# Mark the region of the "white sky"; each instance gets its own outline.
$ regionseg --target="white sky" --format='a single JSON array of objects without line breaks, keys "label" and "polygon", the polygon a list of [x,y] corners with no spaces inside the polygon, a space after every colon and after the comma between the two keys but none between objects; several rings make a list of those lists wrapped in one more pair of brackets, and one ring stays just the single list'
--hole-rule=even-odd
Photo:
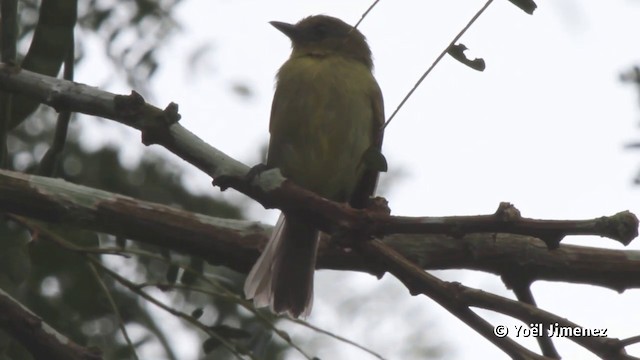
[{"label": "white sky", "polygon": [[[514,203],[526,217],[557,219],[581,219],[613,214],[627,209],[640,215],[640,188],[630,185],[640,163],[640,154],[623,150],[623,145],[638,138],[637,123],[640,116],[635,89],[618,81],[619,73],[640,62],[640,1],[625,0],[605,1],[588,0],[538,1],[539,7],[531,17],[504,0],[497,0],[460,41],[470,48],[469,57],[484,57],[488,68],[481,74],[446,56],[391,123],[385,135],[384,151],[392,174],[401,173],[385,194],[395,215],[440,215],[491,214],[501,200]],[[171,101],[179,103],[183,125],[214,146],[249,165],[257,164],[259,148],[266,143],[268,120],[275,73],[289,55],[290,41],[267,23],[272,20],[294,22],[307,15],[324,13],[355,24],[372,1],[231,1],[187,0],[178,8],[183,29],[163,51],[162,66],[152,85],[159,108]],[[425,297],[413,298],[389,275],[381,282],[369,276],[320,271],[316,276],[316,306],[310,322],[364,344],[392,359],[403,358],[397,349],[408,346],[403,329],[407,327],[424,328],[423,340],[445,344],[451,359],[508,358],[503,353]],[[395,1],[381,1],[360,26],[372,48],[378,81],[383,91],[388,116],[443,48],[485,1]],[[621,295],[608,290],[576,285],[539,283],[533,286],[539,306],[585,326],[608,328],[611,336],[622,338],[640,334],[640,290],[629,291]],[[458,271],[438,275],[513,298],[497,278],[473,272]],[[107,142],[125,143],[121,139],[139,139],[138,135],[111,123],[104,125],[95,124],[87,138],[93,146]],[[113,76],[112,69],[87,65],[78,72],[77,81],[98,85]],[[372,303],[363,304],[361,310],[335,315],[335,307],[351,295],[346,293],[369,294]],[[210,186],[210,179],[189,167],[188,185],[197,192],[219,192]],[[189,67],[186,58],[193,48],[209,43],[214,49],[205,63]],[[564,359],[595,358],[567,341],[555,341]],[[317,355],[323,358],[366,358],[364,354],[342,346]],[[610,240],[576,236],[567,242],[593,246],[623,248]],[[274,223],[277,211],[264,211],[254,203],[249,213],[251,218]],[[246,100],[230,91],[235,82],[248,83],[255,95]],[[128,143],[122,160],[133,161],[140,156],[140,148]],[[226,198],[251,203],[239,194],[223,194]],[[506,319],[490,314],[487,319],[496,325]],[[114,86],[107,90],[128,93],[126,85]],[[524,343],[537,352],[534,341]],[[635,346],[635,355],[640,357],[640,347]]]}]

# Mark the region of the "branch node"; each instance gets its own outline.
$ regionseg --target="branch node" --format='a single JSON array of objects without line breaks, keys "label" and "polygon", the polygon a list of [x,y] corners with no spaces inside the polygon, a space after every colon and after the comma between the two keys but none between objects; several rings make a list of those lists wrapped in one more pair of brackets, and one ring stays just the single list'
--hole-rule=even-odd
[{"label": "branch node", "polygon": [[609,217],[602,217],[597,220],[595,228],[604,235],[619,241],[625,246],[629,244],[632,240],[638,236],[638,230],[639,222],[636,215],[627,210],[628,211],[623,211]]},{"label": "branch node", "polygon": [[391,214],[391,210],[388,204],[388,200],[383,197],[376,196],[378,197],[373,197],[369,199],[369,203],[366,209],[368,213],[375,215],[387,215],[387,216]]},{"label": "branch node", "polygon": [[117,112],[125,116],[129,116],[134,115],[140,112],[146,103],[143,97],[137,92],[132,90],[130,95],[115,95],[114,100],[114,107]]},{"label": "branch node", "polygon": [[212,186],[217,187],[219,187],[220,191],[222,192],[227,190],[228,188],[233,186],[237,179],[235,177],[227,175],[220,175],[212,180]]},{"label": "branch node", "polygon": [[177,103],[171,102],[163,111],[163,118],[168,126],[172,125],[178,122],[181,118],[181,116],[178,111],[179,107]]},{"label": "branch node", "polygon": [[557,232],[549,232],[549,233],[542,235],[534,235],[544,242],[549,250],[553,250],[558,249],[562,240],[563,240],[565,236],[563,233]]},{"label": "branch node", "polygon": [[508,202],[500,202],[499,206],[494,215],[499,219],[504,222],[512,222],[522,219],[521,214],[519,210],[512,204]]},{"label": "branch node", "polygon": [[178,105],[172,102],[162,111],[154,107],[148,105],[144,99],[139,93],[132,91],[130,95],[114,95],[114,109],[119,116],[129,120],[132,126],[140,130],[142,134],[142,143],[146,146],[163,143],[162,139],[169,139],[169,127],[179,121],[181,117],[178,111]]},{"label": "branch node", "polygon": [[506,269],[502,272],[501,279],[507,289],[516,291],[516,290],[520,291],[530,289],[533,279],[524,268],[513,268],[511,269]]}]

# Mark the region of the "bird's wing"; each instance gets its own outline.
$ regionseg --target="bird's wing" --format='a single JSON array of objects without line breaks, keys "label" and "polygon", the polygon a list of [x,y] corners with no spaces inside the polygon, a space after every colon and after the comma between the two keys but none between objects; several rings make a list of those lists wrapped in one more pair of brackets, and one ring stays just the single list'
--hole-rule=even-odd
[{"label": "bird's wing", "polygon": [[[370,95],[373,114],[371,121],[373,122],[372,145],[367,152],[377,153],[382,161],[385,161],[381,153],[381,149],[383,140],[383,128],[385,120],[383,98],[381,90],[376,81],[374,79],[374,85],[372,93]],[[380,170],[379,166],[368,166],[365,162],[365,170],[356,187],[349,202],[353,208],[364,208],[368,206],[370,197],[373,196],[376,189]]]}]

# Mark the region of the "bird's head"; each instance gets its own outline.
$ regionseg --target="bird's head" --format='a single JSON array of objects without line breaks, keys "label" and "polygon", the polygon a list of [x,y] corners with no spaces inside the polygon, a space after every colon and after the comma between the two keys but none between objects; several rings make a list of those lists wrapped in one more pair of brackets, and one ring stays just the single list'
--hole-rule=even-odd
[{"label": "bird's head", "polygon": [[359,30],[337,18],[323,15],[308,16],[295,24],[291,24],[274,21],[269,23],[286,35],[292,41],[293,55],[316,55],[320,56],[329,55],[337,55],[352,58],[363,63],[370,69],[373,67],[372,62],[371,53],[365,37]]}]

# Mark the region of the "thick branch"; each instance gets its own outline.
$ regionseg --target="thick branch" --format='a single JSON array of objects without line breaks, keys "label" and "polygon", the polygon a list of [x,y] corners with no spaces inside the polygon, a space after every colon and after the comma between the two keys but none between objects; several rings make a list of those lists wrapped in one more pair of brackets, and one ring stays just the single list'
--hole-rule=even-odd
[{"label": "thick branch", "polygon": [[515,208],[503,209],[492,215],[463,217],[423,218],[398,217],[354,209],[326,200],[284,179],[277,170],[269,170],[255,177],[251,183],[246,180],[249,168],[212,147],[178,124],[177,105],[171,104],[164,110],[149,105],[136,93],[126,96],[112,94],[95,88],[2,65],[0,69],[0,89],[25,94],[60,111],[78,112],[99,116],[117,121],[140,130],[145,144],[159,144],[210,175],[221,188],[231,187],[253,198],[267,208],[279,208],[286,212],[294,212],[327,233],[332,233],[339,229],[344,232],[380,236],[396,233],[446,233],[456,236],[476,232],[501,232],[535,236],[544,240],[553,249],[564,236],[574,234],[591,234],[609,237],[626,244],[637,235],[638,221],[632,213],[623,212],[614,217],[583,221],[552,221],[521,218]]},{"label": "thick branch", "polygon": [[59,333],[40,318],[27,309],[21,304],[0,288],[0,328],[10,334],[24,346],[31,354],[36,359],[65,360],[95,360],[102,359],[100,352],[95,349],[88,349],[78,345]]},{"label": "thick branch", "polygon": [[[408,261],[400,254],[379,240],[362,243],[363,249],[367,255],[384,265],[387,269],[405,285],[412,295],[424,294],[432,299],[486,338],[514,359],[539,359],[544,358],[529,351],[506,337],[497,337],[492,326],[472,311],[469,307],[479,307],[484,309],[491,310],[517,318],[527,324],[532,323],[556,323],[561,327],[580,328],[577,324],[528,304],[512,300],[493,294],[467,287],[458,283],[445,282],[427,273],[412,263]],[[624,348],[624,343],[618,339],[608,338],[605,333],[603,337],[568,336],[568,338],[602,358],[608,360],[639,359],[627,354]]]},{"label": "thick branch", "polygon": [[[355,210],[322,198],[287,181],[275,170],[263,172],[249,182],[246,177],[248,168],[208,145],[178,124],[177,104],[170,104],[164,111],[149,105],[136,93],[126,96],[115,95],[82,85],[3,66],[0,70],[0,89],[27,95],[60,111],[81,112],[115,120],[140,130],[144,144],[160,144],[210,175],[221,188],[231,187],[251,197],[267,207],[275,207],[287,212],[294,212],[327,233],[338,233],[360,239],[397,233],[446,233],[456,239],[473,232],[531,235],[543,240],[549,248],[555,249],[566,235],[587,234],[610,237],[626,245],[638,234],[638,219],[627,211],[605,218],[582,221],[552,221],[521,218],[519,211],[509,204],[502,204],[495,214],[469,217],[415,218],[390,216],[379,211]],[[77,202],[59,197],[59,191],[30,193],[31,199],[4,191],[0,203],[6,210],[49,221],[63,221],[87,227],[89,222],[98,225],[96,229],[136,238],[152,232],[159,245],[168,246],[171,242],[164,230],[177,230],[182,224],[201,231],[198,241],[178,246],[179,250],[200,255],[209,254],[211,261],[225,264],[231,262],[245,270],[253,260],[253,255],[229,241],[232,234],[218,234],[213,251],[202,252],[212,239],[206,232],[206,220],[202,215],[181,213],[174,209],[157,205],[145,208],[133,199],[84,188],[97,194],[98,203],[87,203],[85,195],[72,194],[70,198],[79,198]],[[504,312],[517,318],[548,322],[554,321],[567,326],[576,325],[529,305],[487,294],[455,284],[448,284],[427,274],[399,253],[380,240],[354,242],[363,249],[370,259],[377,259],[377,265],[367,262],[363,269],[379,274],[388,270],[401,280],[413,294],[422,293],[429,296],[513,357],[527,359],[542,358],[509,339],[493,336],[491,325],[470,310],[469,305],[492,309],[509,308]],[[591,338],[586,340],[575,338],[576,342],[604,358],[628,359],[622,343],[614,339]],[[7,189],[21,182],[45,182],[40,179],[5,173]],[[67,183],[52,181],[53,188],[69,190]],[[31,200],[35,200],[38,208],[27,211]],[[90,214],[90,219],[76,217],[83,212]],[[186,234],[181,228],[180,240],[184,241]],[[504,277],[507,273],[501,267],[498,272]],[[531,271],[530,278],[535,280],[538,275]],[[116,230],[110,223],[123,226]],[[137,227],[142,222],[144,229]]]},{"label": "thick branch", "polygon": [[[77,185],[61,180],[2,170],[0,174],[0,210],[49,222],[63,222],[74,226],[121,236],[196,256],[204,257],[213,264],[222,265],[246,273],[258,256],[270,233],[270,227],[254,222],[214,218],[83,186]],[[631,288],[640,288],[640,252],[565,245],[551,251],[539,240],[529,237],[504,234],[471,234],[458,238],[441,235],[407,235],[385,236],[384,242],[424,269],[444,269],[463,268],[489,272],[502,276],[517,273],[520,281],[531,282],[538,280],[574,282],[606,287],[621,291]],[[347,252],[329,241],[323,241],[317,267],[342,270],[362,271],[381,275],[385,271],[369,264],[355,252]]]},{"label": "thick branch", "polygon": [[374,240],[362,244],[364,252],[373,259],[381,263],[406,286],[412,295],[424,294],[435,301],[499,348],[513,359],[544,359],[546,358],[532,352],[508,337],[499,337],[495,335],[493,326],[470,309],[467,303],[452,284],[447,283],[429,274],[407,260],[403,256],[380,241]]},{"label": "thick branch", "polygon": [[561,240],[567,235],[597,235],[614,239],[627,246],[638,234],[638,220],[636,216],[627,210],[609,217],[603,217],[587,220],[540,220],[521,217],[519,211],[510,204],[502,203],[496,213],[491,215],[438,217],[407,217],[393,216],[389,217],[372,216],[373,234],[416,233],[426,233],[463,234],[485,232],[491,233],[498,232],[533,236],[543,240],[550,249],[557,248]]}]

